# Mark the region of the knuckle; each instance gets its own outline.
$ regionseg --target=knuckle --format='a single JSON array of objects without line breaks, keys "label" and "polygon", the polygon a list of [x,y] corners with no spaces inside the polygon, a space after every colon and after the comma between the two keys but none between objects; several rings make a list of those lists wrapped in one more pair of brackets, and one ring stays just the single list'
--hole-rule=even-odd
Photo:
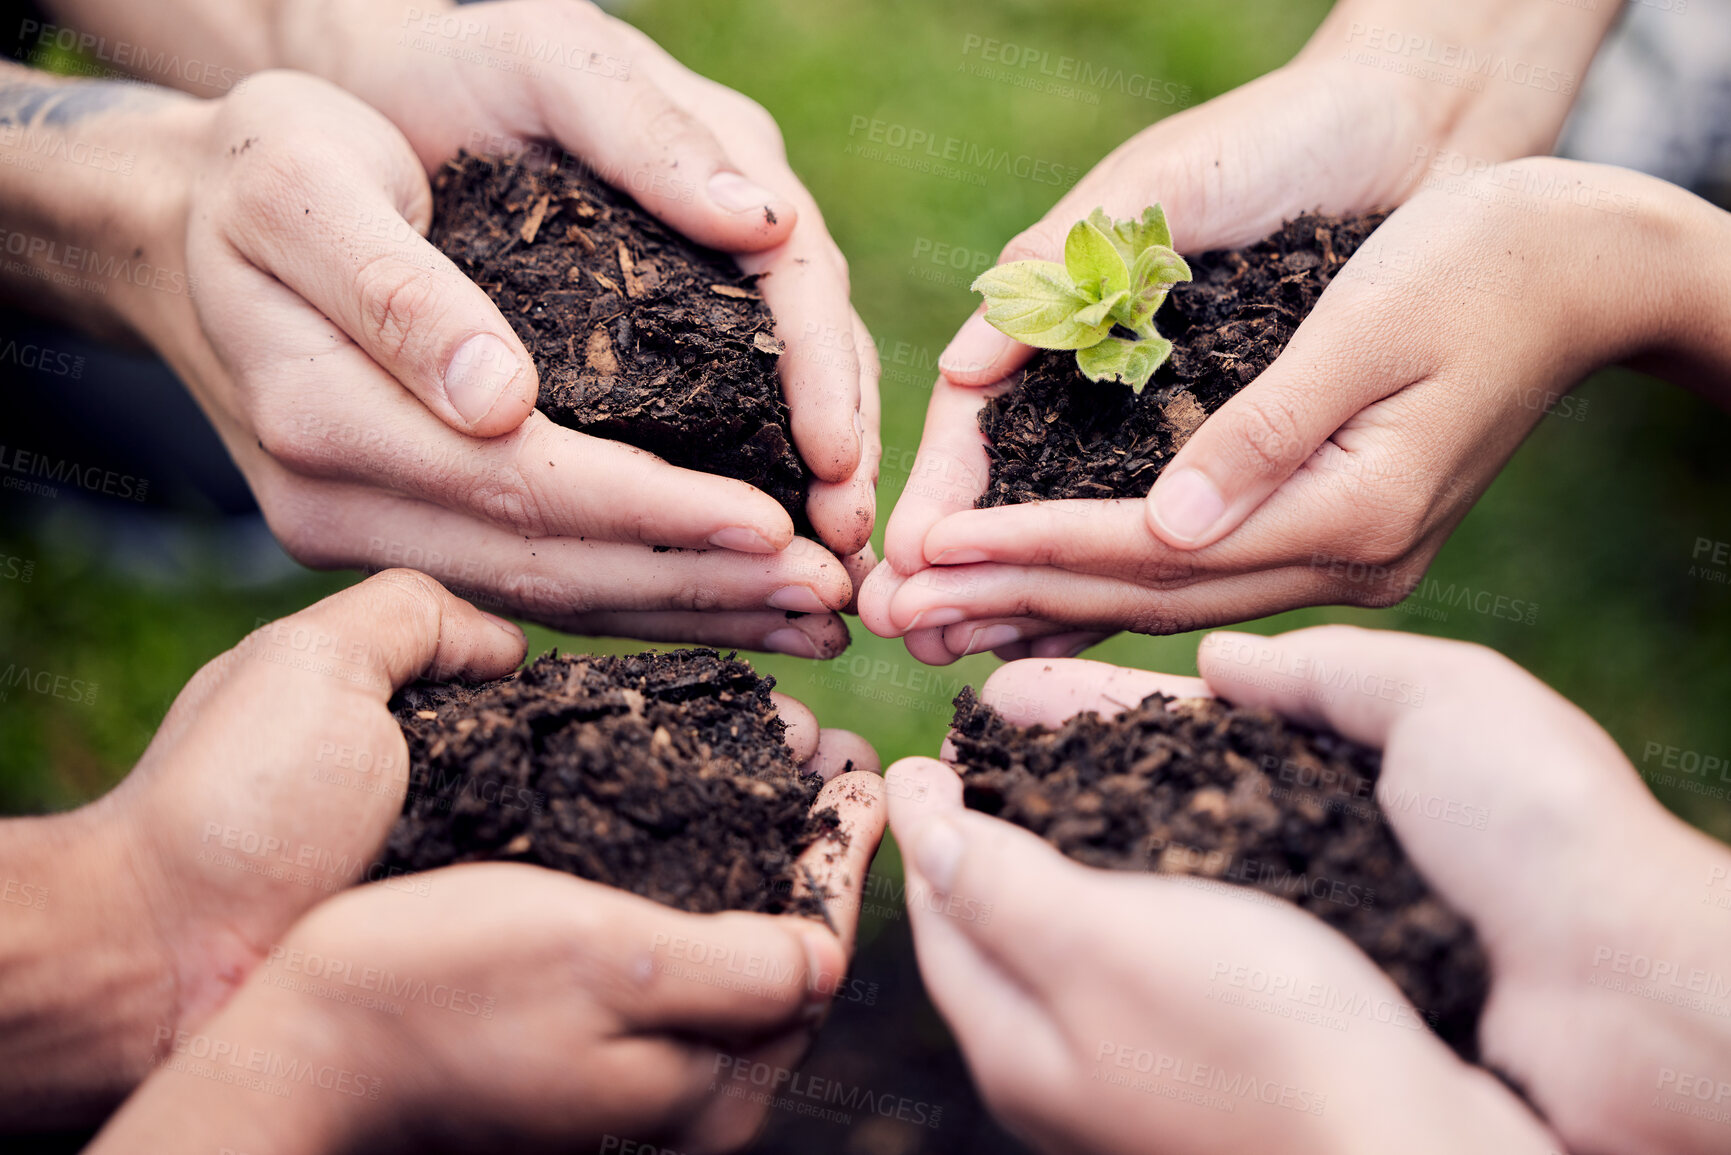
[{"label": "knuckle", "polygon": [[430,273],[387,253],[378,255],[364,263],[355,273],[355,288],[358,296],[363,339],[373,353],[394,361],[402,357],[422,328],[434,329],[438,306]]},{"label": "knuckle", "polygon": [[1053,259],[1063,252],[1063,238],[1045,221],[1031,227],[1010,240],[1000,253],[999,264],[1030,259]]},{"label": "knuckle", "polygon": [[292,407],[272,393],[259,395],[254,412],[255,434],[265,453],[290,471],[306,473],[318,472],[332,456],[329,443],[315,432],[306,421],[292,411]]},{"label": "knuckle", "polygon": [[1303,426],[1298,410],[1291,401],[1279,395],[1241,395],[1233,431],[1232,442],[1242,463],[1262,474],[1279,474],[1289,472],[1301,464],[1310,451],[1299,436]]},{"label": "knuckle", "polygon": [[300,563],[314,569],[333,569],[348,563],[351,559],[330,531],[335,511],[323,507],[320,503],[291,500],[286,502],[261,494],[260,505],[268,526],[286,552]]}]

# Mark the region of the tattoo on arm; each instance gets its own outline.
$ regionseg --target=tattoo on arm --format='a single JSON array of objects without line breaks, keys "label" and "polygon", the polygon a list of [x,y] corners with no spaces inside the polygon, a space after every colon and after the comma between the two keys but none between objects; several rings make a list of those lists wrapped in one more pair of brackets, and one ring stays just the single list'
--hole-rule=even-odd
[{"label": "tattoo on arm", "polygon": [[132,101],[140,86],[123,83],[85,81],[72,83],[25,79],[0,82],[0,125],[67,127],[94,115]]}]

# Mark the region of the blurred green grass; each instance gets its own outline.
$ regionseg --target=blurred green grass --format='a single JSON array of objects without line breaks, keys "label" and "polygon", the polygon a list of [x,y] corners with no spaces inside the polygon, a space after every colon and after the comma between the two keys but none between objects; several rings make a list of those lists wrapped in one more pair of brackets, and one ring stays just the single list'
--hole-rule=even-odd
[{"label": "blurred green grass", "polygon": [[[841,7],[749,0],[719,6],[690,0],[645,0],[624,12],[687,64],[760,100],[782,123],[792,163],[811,188],[852,267],[856,304],[892,361],[886,372],[884,434],[890,453],[879,509],[891,508],[918,440],[932,360],[971,305],[964,276],[915,258],[920,241],[991,253],[1055,201],[1059,188],[992,172],[983,186],[910,171],[847,153],[854,117],[879,119],[1084,170],[1130,133],[1177,107],[1100,87],[1098,104],[1046,94],[967,72],[969,37],[992,38],[1187,88],[1195,104],[1288,59],[1328,6],[1256,0],[1225,6],[1194,0],[1123,10],[1013,2]],[[1585,420],[1548,417],[1459,529],[1431,570],[1438,583],[1538,605],[1532,625],[1422,598],[1392,611],[1316,608],[1250,624],[1263,633],[1326,621],[1346,621],[1462,638],[1496,647],[1583,706],[1641,766],[1650,744],[1731,756],[1731,587],[1690,575],[1695,541],[1731,541],[1730,420],[1698,399],[1629,373],[1605,373],[1584,387]],[[0,552],[36,561],[32,581],[0,580],[0,662],[55,670],[100,683],[94,705],[13,690],[0,700],[0,812],[59,810],[96,795],[123,775],[145,746],[174,694],[196,669],[265,618],[280,616],[354,580],[351,575],[308,575],[261,590],[150,586],[102,568],[93,545],[63,526],[9,517],[0,528]],[[838,661],[813,664],[770,655],[757,661],[826,723],[869,734],[886,760],[938,749],[956,686],[981,680],[997,663],[985,656],[933,671],[855,625],[853,648]],[[1150,668],[1193,673],[1196,636],[1113,638],[1090,656]],[[1721,838],[1731,838],[1731,805],[1684,789],[1657,789],[1674,811]],[[632,643],[575,639],[532,629],[532,648],[630,650]]]}]

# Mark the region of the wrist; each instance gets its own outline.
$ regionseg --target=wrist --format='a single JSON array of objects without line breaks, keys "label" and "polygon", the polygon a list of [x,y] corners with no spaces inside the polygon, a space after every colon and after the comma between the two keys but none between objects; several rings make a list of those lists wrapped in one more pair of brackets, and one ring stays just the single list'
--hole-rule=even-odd
[{"label": "wrist", "polygon": [[0,1080],[9,1090],[0,1107],[0,1126],[63,1127],[87,1124],[105,1114],[136,1085],[149,1068],[157,1034],[174,1019],[173,965],[147,914],[134,853],[110,807],[100,802],[71,813],[45,818],[7,820],[0,843],[6,847],[0,866],[0,896],[6,903],[0,923]]},{"label": "wrist", "polygon": [[334,1020],[318,1005],[266,985],[255,977],[223,1012],[193,1030],[175,1030],[165,1039],[151,1075],[87,1150],[92,1155],[138,1151],[202,1153],[225,1149],[264,1155],[325,1155],[355,1148],[368,1130],[364,1120],[383,1090],[383,1079],[355,1068],[345,1052],[345,1042]]},{"label": "wrist", "polygon": [[137,85],[56,79],[32,70],[7,67],[4,74],[27,108],[0,132],[0,227],[5,228],[5,278],[10,295],[37,310],[54,312],[106,337],[140,336],[145,317],[164,306],[163,295],[177,293],[187,305],[183,230],[190,178],[187,160],[198,125],[209,118],[205,103]]}]

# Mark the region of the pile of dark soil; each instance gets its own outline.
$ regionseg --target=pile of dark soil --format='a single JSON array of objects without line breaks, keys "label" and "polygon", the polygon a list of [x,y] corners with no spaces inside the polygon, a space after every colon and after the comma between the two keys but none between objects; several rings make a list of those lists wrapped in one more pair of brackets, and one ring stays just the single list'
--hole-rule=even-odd
[{"label": "pile of dark soil", "polygon": [[1488,963],[1470,924],[1435,896],[1397,842],[1375,795],[1381,755],[1336,735],[1299,729],[1268,711],[1237,708],[1215,699],[1176,700],[1156,693],[1114,720],[1083,713],[1057,729],[1011,725],[966,688],[959,694],[952,738],[968,805],[1030,829],[1076,860],[1095,867],[1188,875],[1246,886],[1289,900],[1345,934],[1386,971],[1442,1039],[1466,1059],[1477,1057],[1476,1030],[1488,988]]},{"label": "pile of dark soil", "polygon": [[1189,262],[1195,280],[1175,286],[1155,318],[1161,334],[1173,342],[1173,353],[1139,397],[1122,384],[1091,382],[1079,372],[1073,351],[1038,352],[1016,384],[990,401],[979,416],[991,463],[990,482],[976,506],[985,507],[1052,499],[1142,497],[1195,428],[1274,361],[1337,272],[1387,215],[1376,214],[1347,220],[1307,214],[1288,222],[1275,234],[1244,249],[1208,252]]},{"label": "pile of dark soil", "polygon": [[408,741],[411,778],[404,812],[390,836],[384,866],[415,872],[461,862],[503,860],[545,865],[692,912],[738,910],[823,916],[823,897],[799,885],[797,857],[819,838],[841,838],[835,810],[811,811],[822,781],[796,767],[769,695],[773,680],[711,650],[693,649],[618,657],[542,657],[514,675],[485,685],[419,684],[401,690],[392,707]]},{"label": "pile of dark soil", "polygon": [[773,319],[754,285],[730,257],[687,241],[641,209],[634,200],[575,166],[462,154],[434,177],[435,217],[429,239],[489,294],[530,351],[540,375],[539,409],[562,426],[647,449],[675,465],[747,481],[785,506],[802,536],[813,534],[804,509],[811,476],[793,447],[790,421],[776,372],[782,345],[773,334]]}]

